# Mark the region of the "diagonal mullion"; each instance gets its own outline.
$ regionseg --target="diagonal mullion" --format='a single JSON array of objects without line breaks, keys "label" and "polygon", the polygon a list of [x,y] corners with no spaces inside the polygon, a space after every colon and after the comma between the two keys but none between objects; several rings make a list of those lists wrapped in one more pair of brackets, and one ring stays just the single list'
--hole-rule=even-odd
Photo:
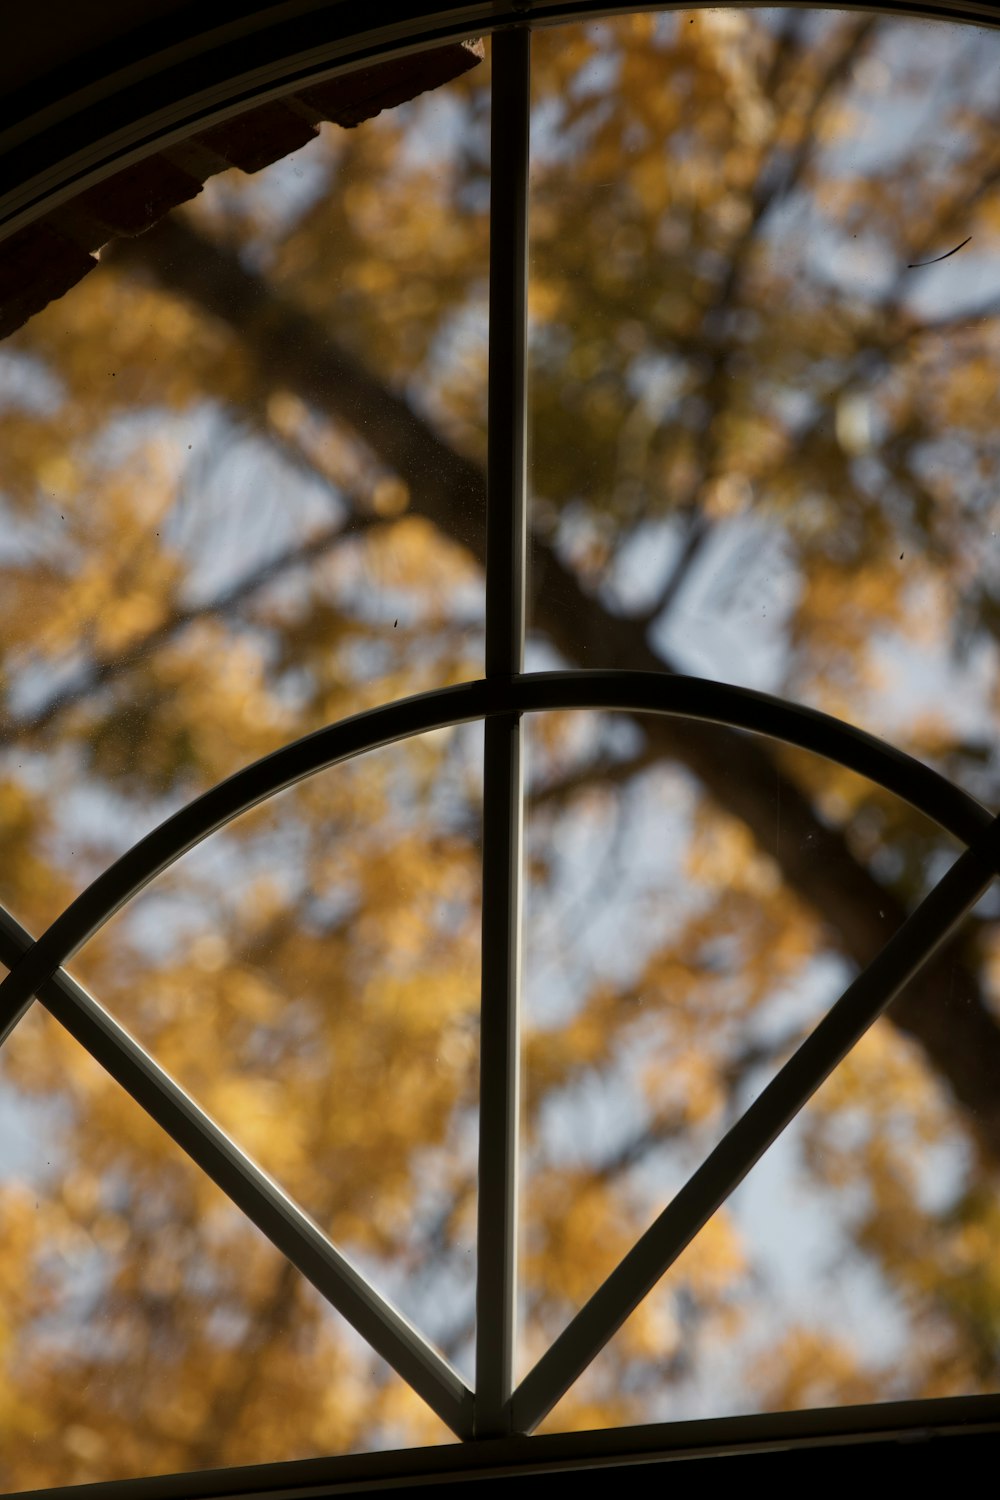
[{"label": "diagonal mullion", "polygon": [[[173,1139],[360,1334],[432,1408],[460,1438],[472,1435],[472,1395],[456,1371],[332,1244],[314,1222],[220,1129],[155,1061],[64,969],[41,984],[37,995],[49,1012]],[[11,968],[33,944],[29,933],[0,906],[0,961]]]},{"label": "diagonal mullion", "polygon": [[[523,806],[520,713],[512,712],[489,717],[484,728],[482,948],[476,1330],[475,1435],[481,1438],[509,1433],[516,1319],[519,1080],[520,893]],[[527,206],[530,104],[530,31],[522,27],[495,33],[492,40],[489,360],[486,561],[485,661],[488,683],[512,683],[523,668],[525,619],[526,481]]]},{"label": "diagonal mullion", "polygon": [[531,1432],[576,1380],[768,1148],[905,985],[951,933],[993,880],[1000,836],[1000,817],[969,847],[852,984],[691,1177],[527,1375],[511,1398],[516,1431]]}]

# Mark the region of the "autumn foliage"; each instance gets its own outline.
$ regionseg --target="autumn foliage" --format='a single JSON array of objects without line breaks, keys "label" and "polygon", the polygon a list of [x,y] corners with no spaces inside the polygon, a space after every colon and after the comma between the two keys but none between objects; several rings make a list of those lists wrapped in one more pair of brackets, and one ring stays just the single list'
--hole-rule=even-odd
[{"label": "autumn foliage", "polygon": [[[800,699],[882,735],[996,802],[1000,158],[993,93],[1000,39],[991,31],[831,12],[724,10],[622,18],[535,34],[531,283],[531,666],[680,668]],[[227,176],[147,237],[108,249],[97,271],[0,348],[0,673],[5,731],[0,769],[0,901],[37,934],[96,873],[171,810],[273,747],[369,705],[482,675],[489,184],[489,61],[461,80],[351,131],[336,130],[257,177]],[[955,840],[887,793],[799,751],[604,715],[541,715],[529,726],[520,1368],[524,1373],[842,988],[950,862]],[[474,1340],[482,730],[474,724],[396,745],[317,776],[217,834],[136,899],[75,960],[73,972],[467,1374]],[[448,1432],[37,1004],[0,1055],[0,1487],[10,1489],[447,1440]],[[888,1012],[548,1419],[561,1428],[995,1389],[1000,1366],[1000,1046],[995,909],[988,899],[920,983]]]}]

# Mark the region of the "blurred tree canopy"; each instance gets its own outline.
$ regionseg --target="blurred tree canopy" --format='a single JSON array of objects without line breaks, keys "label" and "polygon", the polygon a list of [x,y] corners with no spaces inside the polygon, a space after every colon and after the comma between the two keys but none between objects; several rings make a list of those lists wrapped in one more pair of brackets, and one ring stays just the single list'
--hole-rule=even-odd
[{"label": "blurred tree canopy", "polygon": [[[940,768],[986,803],[997,803],[1000,150],[992,31],[813,11],[719,10],[630,17],[535,34],[531,285],[531,663],[693,671],[766,688],[862,724]],[[0,769],[0,900],[35,933],[134,839],[187,799],[284,741],[375,703],[482,674],[489,63],[441,91],[316,144],[254,178],[228,177],[145,236],[109,247],[97,271],[0,349],[0,667],[5,731]],[[530,726],[522,1315],[526,1370],[849,978],[872,957],[954,855],[950,838],[887,794],[806,755],[704,727],[592,715],[545,715]],[[406,743],[329,771],[241,820],[174,867],[84,949],[73,969],[154,1055],[465,1370],[473,1343],[481,796],[479,731],[473,726]],[[0,1482],[9,1489],[447,1439],[446,1431],[37,1005],[3,1050],[0,1104]],[[1000,1024],[994,908],[987,903],[909,987],[804,1112],[767,1179],[768,1203],[741,1188],[549,1419],[558,1427],[996,1389],[1000,1364]]]}]

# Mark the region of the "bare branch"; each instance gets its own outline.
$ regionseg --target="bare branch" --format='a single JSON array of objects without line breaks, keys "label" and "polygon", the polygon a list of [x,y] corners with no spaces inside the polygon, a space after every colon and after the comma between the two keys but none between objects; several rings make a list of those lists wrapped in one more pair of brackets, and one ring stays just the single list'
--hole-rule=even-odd
[{"label": "bare branch", "polygon": [[528,796],[529,805],[536,810],[562,805],[571,800],[578,792],[596,787],[603,788],[625,785],[644,770],[662,761],[662,753],[653,745],[647,745],[636,754],[624,759],[600,758],[561,778],[529,791]]},{"label": "bare branch", "polygon": [[218,595],[199,604],[177,609],[158,626],[139,638],[123,652],[93,662],[77,680],[57,692],[31,714],[8,720],[4,728],[4,741],[27,738],[47,728],[65,711],[140,665],[154,651],[164,646],[198,621],[230,613],[287,572],[312,562],[329,552],[336,544],[378,523],[381,518],[353,513],[348,520],[339,522],[280,552]]}]

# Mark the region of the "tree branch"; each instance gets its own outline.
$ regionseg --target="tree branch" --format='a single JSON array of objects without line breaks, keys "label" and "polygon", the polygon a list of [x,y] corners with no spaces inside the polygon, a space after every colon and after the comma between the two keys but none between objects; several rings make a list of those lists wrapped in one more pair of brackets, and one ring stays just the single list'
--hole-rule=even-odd
[{"label": "tree branch", "polygon": [[[413,409],[303,311],[187,223],[175,218],[116,250],[115,263],[142,272],[226,326],[256,370],[262,388],[285,388],[353,428],[365,444],[409,485],[412,507],[485,562],[485,476],[477,464],[454,449]],[[860,968],[871,961],[906,915],[900,903],[854,855],[843,833],[820,820],[803,790],[782,771],[761,740],[691,722],[682,723],[658,716],[643,722],[644,734],[657,753],[686,765],[720,807],[748,825],[761,849],[776,861],[788,886],[820,915],[837,946]],[[926,966],[890,1009],[893,1022],[917,1041],[967,1113],[968,1127],[1000,1164],[1000,1029],[973,974],[951,944]],[[535,538],[532,554],[536,589],[535,624],[568,663],[669,673],[673,663],[654,652],[641,622],[619,616],[592,597],[544,538]],[[780,796],[780,829],[776,829],[775,804]]]},{"label": "tree branch", "polygon": [[111,657],[98,659],[76,680],[55,693],[33,712],[7,721],[2,732],[5,742],[34,735],[47,728],[65,711],[138,666],[153,651],[165,645],[194,623],[236,609],[288,570],[316,560],[337,543],[381,521],[379,517],[354,511],[349,519],[323,529],[304,542],[294,544],[249,573],[226,590],[201,604],[175,610],[161,624],[137,639],[129,648]]},{"label": "tree branch", "polygon": [[[749,199],[749,216],[728,251],[724,276],[714,296],[711,312],[715,334],[707,338],[701,353],[709,355],[699,389],[708,411],[699,436],[697,472],[688,494],[678,508],[691,516],[691,525],[674,568],[660,597],[642,619],[648,623],[671,610],[691,569],[716,530],[713,523],[697,503],[719,471],[721,436],[729,408],[734,347],[726,328],[731,316],[739,307],[753,252],[773,210],[799,186],[813,159],[819,139],[817,126],[829,104],[873,38],[877,22],[873,16],[847,22],[840,47],[834,52],[810,96],[809,105],[799,122],[798,139],[790,150],[780,143],[787,121],[785,111],[776,107],[770,137],[761,150],[761,162]],[[799,58],[800,25],[787,24],[780,33],[762,91],[768,97],[778,93]]]}]

